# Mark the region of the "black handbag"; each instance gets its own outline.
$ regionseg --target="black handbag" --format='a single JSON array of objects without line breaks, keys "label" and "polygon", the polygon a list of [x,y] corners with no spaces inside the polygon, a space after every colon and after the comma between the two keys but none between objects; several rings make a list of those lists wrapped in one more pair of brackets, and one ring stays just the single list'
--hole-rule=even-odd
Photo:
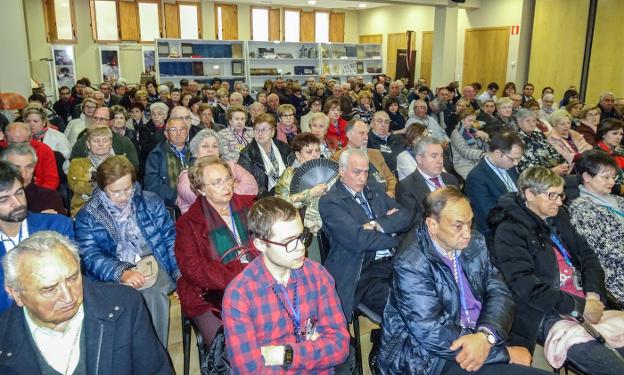
[{"label": "black handbag", "polygon": [[223,326],[221,326],[206,353],[201,357],[202,361],[200,364],[201,375],[227,375],[231,374],[231,368],[227,353]]}]

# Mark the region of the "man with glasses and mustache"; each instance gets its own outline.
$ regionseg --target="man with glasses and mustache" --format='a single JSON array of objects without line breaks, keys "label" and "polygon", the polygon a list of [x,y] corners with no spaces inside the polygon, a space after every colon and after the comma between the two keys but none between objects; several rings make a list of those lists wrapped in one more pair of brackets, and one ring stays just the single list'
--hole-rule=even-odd
[{"label": "man with glasses and mustache", "polygon": [[[41,231],[55,231],[73,239],[74,235],[73,226],[70,219],[62,215],[27,212],[27,202],[23,178],[19,171],[9,162],[2,160],[0,166],[0,258],[9,252],[23,240],[35,233]],[[0,292],[0,313],[12,304],[4,288]],[[0,272],[0,282],[2,282],[4,275]]]},{"label": "man with glasses and mustache", "polygon": [[246,267],[229,285],[225,293],[222,312],[228,353],[234,373],[281,373],[292,372],[301,373],[332,374],[334,367],[345,361],[348,354],[349,334],[332,278],[322,265],[305,258],[305,246],[311,235],[304,228],[297,209],[290,203],[279,198],[267,197],[255,203],[248,214],[248,227],[254,236],[253,245],[261,254]]},{"label": "man with glasses and mustache", "polygon": [[516,167],[522,156],[524,149],[524,145],[521,139],[512,131],[506,130],[494,135],[489,144],[489,152],[472,170],[468,175],[465,182],[464,192],[470,200],[474,213],[477,230],[487,237],[490,231],[487,221],[487,217],[490,211],[496,204],[499,198],[505,193],[517,191],[518,172]]}]

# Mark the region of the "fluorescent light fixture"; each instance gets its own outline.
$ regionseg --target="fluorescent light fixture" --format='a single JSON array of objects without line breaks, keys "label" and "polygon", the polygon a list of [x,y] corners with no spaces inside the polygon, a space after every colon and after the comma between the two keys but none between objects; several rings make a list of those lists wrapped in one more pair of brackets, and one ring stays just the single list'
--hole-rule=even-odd
[{"label": "fluorescent light fixture", "polygon": [[358,4],[358,7],[361,8],[366,8],[367,6],[367,4],[363,3]]},{"label": "fluorescent light fixture", "polygon": [[312,5],[316,5],[317,2],[314,0],[310,0],[306,2],[308,3],[306,4]]}]

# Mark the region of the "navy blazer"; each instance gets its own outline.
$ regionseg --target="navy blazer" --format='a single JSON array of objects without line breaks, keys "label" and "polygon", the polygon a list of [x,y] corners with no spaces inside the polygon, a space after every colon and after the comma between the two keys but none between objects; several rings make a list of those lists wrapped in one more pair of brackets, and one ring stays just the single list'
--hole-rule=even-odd
[{"label": "navy blazer", "polygon": [[[468,175],[465,182],[464,191],[465,195],[469,198],[474,213],[475,221],[477,228],[486,238],[490,234],[491,230],[487,224],[487,218],[490,211],[496,204],[500,196],[508,192],[504,183],[488,164],[484,157],[479,162]],[[516,186],[519,174],[517,170],[514,166],[507,171],[510,177]]]},{"label": "navy blazer", "polygon": [[[324,265],[335,280],[337,292],[340,298],[345,315],[349,321],[354,305],[355,293],[365,255],[369,255],[379,250],[398,247],[399,243],[398,237],[392,236],[392,233],[400,233],[409,229],[412,220],[411,213],[388,196],[381,186],[366,187],[364,193],[376,217],[376,222],[384,229],[384,233],[373,230],[363,230],[362,225],[370,221],[364,210],[355,200],[352,195],[341,182],[337,182],[319,201],[319,210],[323,223],[324,233],[328,236],[330,244],[330,251]],[[386,215],[387,211],[394,208],[399,209],[393,215]]]},{"label": "navy blazer", "polygon": [[[86,356],[87,373],[92,375],[121,374],[173,374],[167,354],[157,338],[150,320],[150,316],[139,292],[127,286],[117,284],[93,282],[83,276],[84,314],[83,327],[87,351],[80,356]],[[40,374],[41,370],[35,352],[37,348],[33,346],[27,336],[30,332],[24,317],[23,309],[16,305],[0,316],[0,369],[9,369],[19,374]]]},{"label": "navy blazer", "polygon": [[[431,192],[428,185],[423,176],[417,169],[398,183],[396,189],[396,199],[399,204],[411,211],[413,218],[412,227],[420,227],[423,221],[424,209],[424,201],[427,196]],[[442,172],[440,176],[445,186],[454,186],[459,188],[459,182],[455,176],[446,172]]]},{"label": "navy blazer", "polygon": [[[38,213],[28,212],[26,220],[27,220],[27,227],[29,236],[32,236],[34,233],[42,231],[55,231],[67,237],[72,240],[74,240],[74,233],[72,220],[64,215],[44,213]],[[0,290],[0,314],[2,312],[12,305],[12,301],[3,287]],[[0,260],[6,253],[6,249],[3,242],[0,241]],[[0,267],[0,285],[4,285],[4,280],[3,269]]]}]

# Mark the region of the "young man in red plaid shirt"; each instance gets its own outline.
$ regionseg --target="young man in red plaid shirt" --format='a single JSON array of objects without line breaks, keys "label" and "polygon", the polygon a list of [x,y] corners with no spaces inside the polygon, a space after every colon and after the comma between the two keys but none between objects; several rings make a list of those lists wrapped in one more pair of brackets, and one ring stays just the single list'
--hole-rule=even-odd
[{"label": "young man in red plaid shirt", "polygon": [[321,265],[305,258],[305,244],[310,235],[304,228],[297,210],[293,205],[279,198],[269,197],[256,202],[250,211],[248,219],[248,227],[254,236],[254,246],[262,253],[230,283],[225,293],[222,312],[228,354],[234,374],[265,373],[289,373],[328,374],[333,373],[333,367],[346,361],[349,349],[349,336],[346,323],[332,277]]}]

